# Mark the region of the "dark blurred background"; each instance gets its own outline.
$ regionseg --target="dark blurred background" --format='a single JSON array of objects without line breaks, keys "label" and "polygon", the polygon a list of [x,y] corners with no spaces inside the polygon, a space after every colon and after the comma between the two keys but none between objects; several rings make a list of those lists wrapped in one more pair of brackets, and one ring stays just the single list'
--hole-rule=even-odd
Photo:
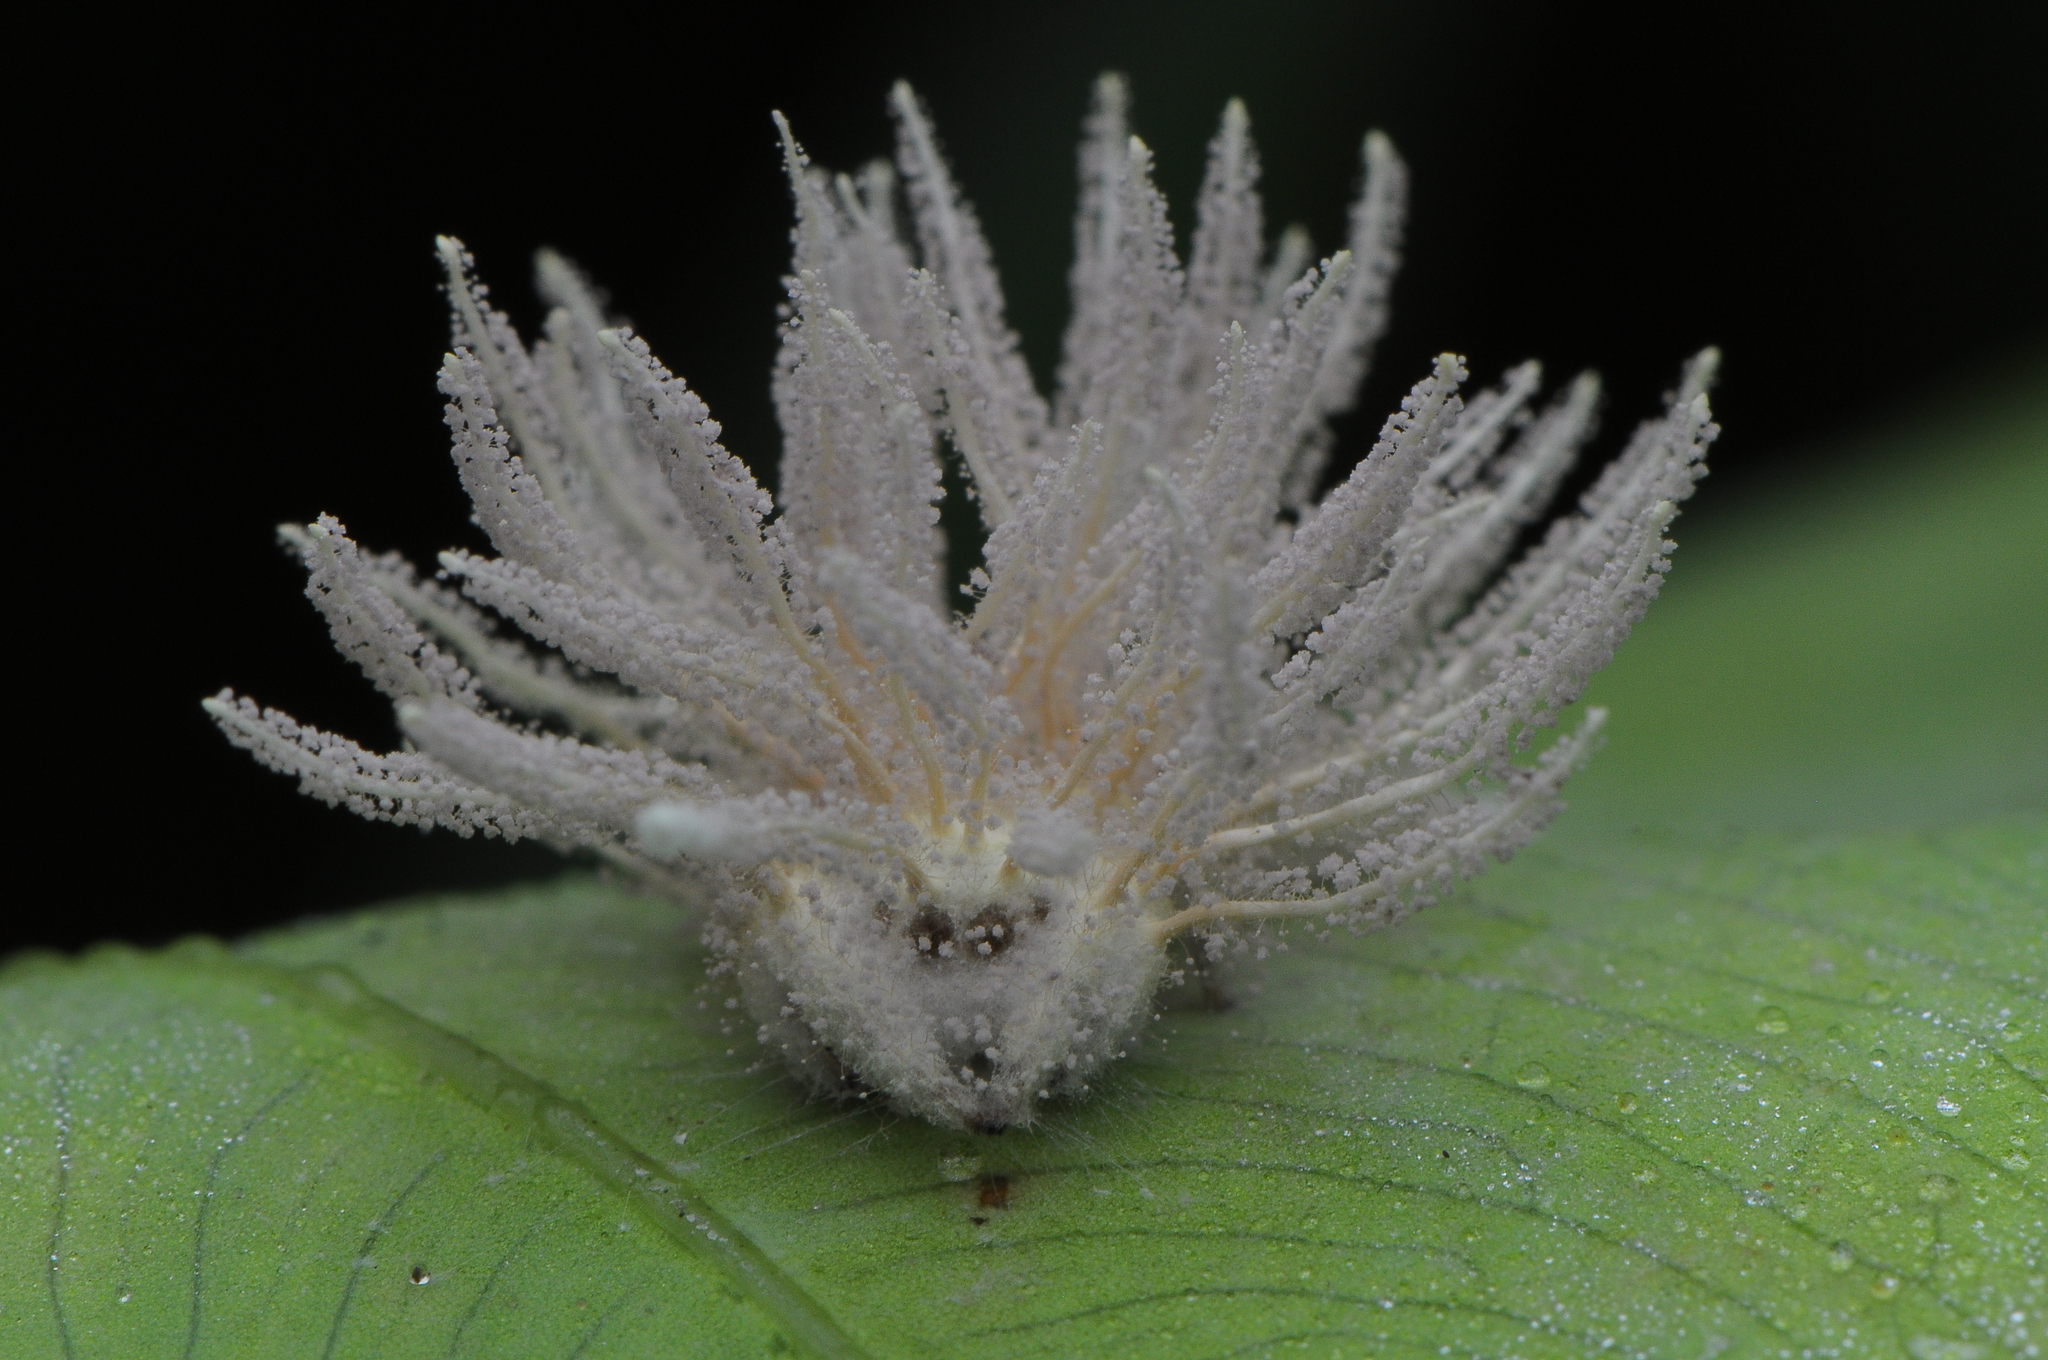
[{"label": "dark blurred background", "polygon": [[1726,351],[1714,474],[1678,535],[1794,479],[1848,475],[1821,451],[2048,338],[2047,7],[2036,3],[1883,10],[1869,6],[1397,5],[1393,4],[869,5],[799,21],[764,5],[562,10],[544,28],[479,12],[374,28],[339,12],[234,26],[184,15],[49,35],[16,51],[12,215],[28,229],[14,407],[28,416],[11,542],[27,618],[14,647],[17,762],[40,781],[16,840],[23,890],[0,916],[0,947],[224,933],[417,891],[489,884],[557,869],[547,852],[374,825],[313,803],[224,743],[197,707],[224,684],[373,745],[396,741],[388,707],[332,649],[272,526],[332,511],[364,542],[428,561],[439,547],[478,541],[447,459],[434,377],[445,334],[431,238],[459,233],[522,326],[540,319],[527,276],[532,249],[551,244],[580,261],[725,423],[728,446],[771,476],[778,443],[767,388],[789,213],[768,111],[783,109],[817,161],[848,170],[892,147],[883,96],[898,75],[920,88],[988,232],[1032,363],[1048,377],[1065,315],[1075,137],[1094,75],[1122,69],[1183,229],[1219,108],[1244,96],[1263,155],[1269,222],[1304,221],[1324,250],[1340,241],[1364,129],[1386,128],[1412,167],[1413,208],[1393,322],[1338,458],[1354,458],[1437,350],[1461,350],[1481,378],[1534,354],[1556,379],[1596,366],[1610,383],[1609,450],[1703,342]]}]

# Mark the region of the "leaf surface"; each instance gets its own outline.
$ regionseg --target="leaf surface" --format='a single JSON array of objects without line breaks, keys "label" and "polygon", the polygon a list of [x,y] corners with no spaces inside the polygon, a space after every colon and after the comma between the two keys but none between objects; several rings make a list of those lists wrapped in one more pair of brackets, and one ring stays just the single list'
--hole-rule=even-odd
[{"label": "leaf surface", "polygon": [[1400,929],[1360,939],[1268,934],[1214,988],[1170,990],[1144,1041],[1093,1100],[1056,1110],[1040,1130],[985,1139],[798,1097],[706,972],[694,925],[671,906],[575,875],[510,893],[403,904],[244,942],[16,960],[0,978],[1,1355],[1117,1355],[1998,1355],[2038,1354],[2048,1319],[2048,614],[2048,413],[2038,399],[1901,438],[1871,500],[1818,492],[1686,545],[1673,586],[1592,696],[1614,709],[1614,739],[1555,828],[1524,854]]}]

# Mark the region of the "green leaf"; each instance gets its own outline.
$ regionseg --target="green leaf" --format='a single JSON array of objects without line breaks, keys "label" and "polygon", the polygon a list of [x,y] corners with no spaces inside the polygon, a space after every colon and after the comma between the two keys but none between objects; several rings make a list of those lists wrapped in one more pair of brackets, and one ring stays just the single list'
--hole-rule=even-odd
[{"label": "green leaf", "polygon": [[1145,1041],[1094,1100],[1060,1109],[1041,1130],[986,1139],[798,1098],[706,976],[694,927],[670,906],[577,876],[503,895],[418,902],[221,946],[16,960],[0,978],[1,1355],[30,1356],[1086,1355],[1896,1355],[1946,1357],[2035,1354],[2048,1327],[2048,704],[2046,409],[2038,397],[2003,416],[1903,437],[1871,500],[1821,490],[1688,540],[1673,586],[1592,697],[1613,707],[1613,742],[1539,845],[1399,930],[1315,944],[1303,929],[1237,961],[1221,990],[1170,992]]},{"label": "green leaf", "polygon": [[13,1183],[0,1234],[9,1247],[0,1286],[0,1352],[9,1355],[394,1355],[436,1353],[568,1355],[599,1341],[618,1354],[661,1354],[669,1339],[716,1322],[692,1353],[762,1354],[776,1328],[744,1295],[774,1302],[779,1275],[744,1244],[721,1251],[703,1228],[630,1207],[649,1193],[680,1199],[669,1187],[639,1186],[642,1161],[586,1114],[482,1052],[370,996],[336,970],[283,971],[197,941],[153,957],[113,947],[74,965],[31,962],[12,968],[6,990],[4,1152]]}]

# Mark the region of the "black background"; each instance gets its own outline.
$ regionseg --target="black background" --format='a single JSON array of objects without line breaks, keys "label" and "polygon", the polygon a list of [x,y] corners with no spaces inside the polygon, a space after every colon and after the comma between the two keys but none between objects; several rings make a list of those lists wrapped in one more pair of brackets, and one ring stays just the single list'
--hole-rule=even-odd
[{"label": "black background", "polygon": [[1393,324],[1339,458],[1360,454],[1382,415],[1443,347],[1468,354],[1479,377],[1536,354],[1555,379],[1594,365],[1610,380],[1609,441],[1653,406],[1683,356],[1710,340],[1727,352],[1715,475],[1690,512],[1704,520],[1796,478],[1851,474],[1814,451],[2048,337],[2043,155],[2048,155],[2048,5],[1927,6],[1910,23],[1871,6],[1352,5],[1260,3],[845,7],[832,19],[736,5],[560,10],[544,23],[476,11],[373,29],[342,13],[295,12],[275,28],[129,19],[25,40],[15,57],[11,216],[29,235],[18,251],[10,553],[19,612],[11,658],[15,869],[0,945],[223,933],[410,892],[553,872],[548,853],[370,824],[310,802],[219,739],[196,702],[226,684],[372,745],[396,740],[387,706],[331,649],[271,526],[332,511],[363,541],[430,561],[436,548],[475,541],[445,450],[434,377],[445,335],[431,237],[459,233],[523,326],[539,320],[526,275],[532,249],[549,243],[580,261],[726,424],[728,446],[771,474],[777,441],[766,389],[789,212],[767,112],[781,107],[818,161],[849,170],[892,145],[883,96],[898,75],[918,85],[991,239],[1031,361],[1048,375],[1065,313],[1075,135],[1095,73],[1123,69],[1169,198],[1186,209],[1222,102],[1243,95],[1264,157],[1269,220],[1303,220],[1324,249],[1339,241],[1364,129],[1386,128],[1413,169],[1413,212]]}]

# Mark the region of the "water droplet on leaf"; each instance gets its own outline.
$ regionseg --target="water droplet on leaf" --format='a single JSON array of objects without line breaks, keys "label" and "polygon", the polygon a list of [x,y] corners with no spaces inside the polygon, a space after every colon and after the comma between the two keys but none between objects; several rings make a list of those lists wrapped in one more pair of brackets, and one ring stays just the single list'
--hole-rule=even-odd
[{"label": "water droplet on leaf", "polygon": [[1768,1034],[1781,1034],[1789,1032],[1791,1028],[1788,1016],[1782,1008],[1775,1006],[1765,1006],[1759,1010],[1755,1025],[1756,1032]]},{"label": "water droplet on leaf", "polygon": [[1543,1064],[1533,1061],[1523,1065],[1518,1071],[1515,1079],[1517,1084],[1527,1089],[1543,1089],[1551,1083],[1551,1073]]},{"label": "water droplet on leaf", "polygon": [[1975,1343],[1947,1339],[1930,1335],[1922,1335],[1908,1338],[1905,1352],[1915,1360],[1981,1360],[1987,1353],[1984,1347]]}]

